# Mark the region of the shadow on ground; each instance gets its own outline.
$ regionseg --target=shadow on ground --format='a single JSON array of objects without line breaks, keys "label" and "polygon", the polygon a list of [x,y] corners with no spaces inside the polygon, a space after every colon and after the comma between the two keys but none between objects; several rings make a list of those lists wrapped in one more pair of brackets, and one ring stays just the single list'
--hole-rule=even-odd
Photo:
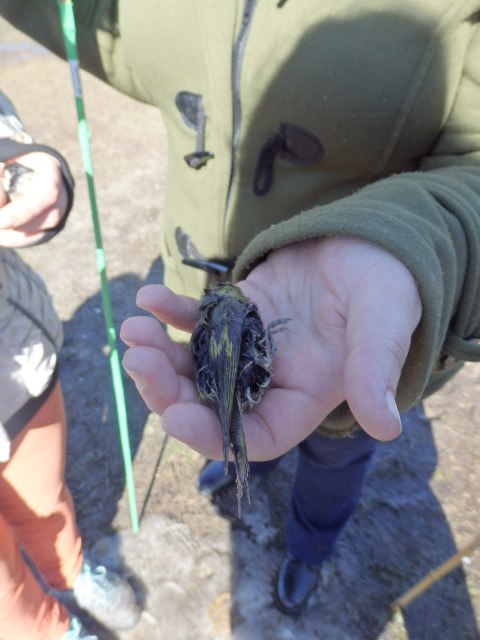
[{"label": "shadow on ground", "polygon": [[[67,465],[67,478],[74,497],[80,529],[87,545],[91,545],[101,533],[112,533],[111,525],[117,511],[118,502],[124,493],[125,472],[119,436],[117,414],[109,360],[101,291],[79,306],[72,318],[64,324],[65,339],[60,362],[62,383],[69,422]],[[112,304],[114,310],[118,347],[121,358],[126,348],[118,337],[121,323],[127,316],[143,314],[134,304],[137,290],[145,284],[162,281],[163,268],[160,259],[153,264],[146,281],[141,283],[135,275],[126,274],[112,279],[109,286]],[[130,378],[122,371],[128,415],[131,453],[135,456],[143,436],[148,410],[138,394]]]}]

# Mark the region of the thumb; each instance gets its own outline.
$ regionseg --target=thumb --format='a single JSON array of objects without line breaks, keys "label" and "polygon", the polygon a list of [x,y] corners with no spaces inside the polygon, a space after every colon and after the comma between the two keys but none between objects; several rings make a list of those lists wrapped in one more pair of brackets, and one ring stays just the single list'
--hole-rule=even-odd
[{"label": "thumb", "polygon": [[347,327],[347,357],[345,367],[344,388],[347,401],[355,418],[363,429],[374,438],[381,440],[390,440],[399,436],[402,430],[401,421],[395,398],[398,382],[410,348],[412,334],[421,318],[421,303],[414,280],[410,276],[402,279],[396,278],[397,287],[379,287],[379,283],[369,291],[368,287],[362,291],[362,295],[351,300],[350,312]]},{"label": "thumb", "polygon": [[345,391],[348,404],[356,420],[365,431],[374,438],[386,441],[391,440],[399,436],[402,430],[401,420],[395,399],[396,389],[401,371],[401,366],[400,362],[391,349],[383,345],[365,343],[349,353],[345,370]]}]

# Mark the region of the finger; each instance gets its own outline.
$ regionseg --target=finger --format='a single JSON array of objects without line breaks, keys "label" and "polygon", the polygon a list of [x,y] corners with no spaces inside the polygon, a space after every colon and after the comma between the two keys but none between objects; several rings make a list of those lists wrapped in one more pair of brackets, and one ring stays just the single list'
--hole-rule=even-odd
[{"label": "finger", "polygon": [[129,347],[140,346],[150,346],[162,350],[167,356],[177,373],[185,376],[192,377],[192,359],[189,350],[184,346],[176,343],[172,341],[156,319],[155,318],[143,316],[129,318],[124,321],[120,330],[120,337]]},{"label": "finger", "polygon": [[[9,199],[7,194],[2,185],[3,172],[5,164],[4,163],[0,163],[0,208],[4,206],[8,201]],[[0,214],[1,216],[1,211]]]},{"label": "finger", "polygon": [[123,358],[124,367],[135,383],[139,392],[150,410],[161,415],[169,405],[179,402],[192,402],[197,400],[195,385],[192,381],[178,374],[166,354],[162,351],[153,347],[140,346],[128,349]]},{"label": "finger", "polygon": [[0,229],[14,229],[26,232],[32,232],[54,228],[58,225],[64,215],[58,205],[58,200],[53,200],[54,194],[48,194],[47,196],[40,194],[36,198],[36,195],[30,192],[6,204],[2,209],[0,217]]},{"label": "finger", "polygon": [[147,285],[139,290],[136,301],[138,306],[152,313],[160,320],[173,326],[178,329],[191,332],[194,328],[198,311],[198,301],[190,297],[177,295],[163,285]]},{"label": "finger", "polygon": [[18,248],[27,247],[40,242],[46,235],[47,231],[42,231],[30,233],[24,233],[26,232],[11,229],[3,230],[0,229],[0,247]]},{"label": "finger", "polygon": [[[317,401],[307,395],[287,390],[273,389],[268,391],[262,401],[254,411],[243,413],[242,419],[249,459],[258,461],[272,459],[283,454],[311,434],[333,407],[319,407]],[[184,404],[174,404],[166,409],[162,419],[163,428],[166,432],[206,457],[218,459],[223,458],[223,438],[220,422],[210,411],[204,412],[205,407],[200,404],[192,419],[191,407]]]},{"label": "finger", "polygon": [[395,400],[395,395],[399,377],[400,363],[396,356],[386,348],[366,344],[351,353],[347,362],[345,373],[345,388],[348,404],[355,418],[363,429],[373,437],[386,442],[399,436],[402,430],[401,420]]},{"label": "finger", "polygon": [[352,302],[349,323],[347,330],[348,353],[346,362],[344,383],[346,398],[353,414],[360,424],[371,436],[380,440],[391,440],[401,433],[401,419],[394,399],[399,379],[410,348],[411,337],[421,317],[421,305],[417,290],[412,280],[399,278],[394,289],[389,282],[387,288],[377,287],[373,290],[366,289]]}]

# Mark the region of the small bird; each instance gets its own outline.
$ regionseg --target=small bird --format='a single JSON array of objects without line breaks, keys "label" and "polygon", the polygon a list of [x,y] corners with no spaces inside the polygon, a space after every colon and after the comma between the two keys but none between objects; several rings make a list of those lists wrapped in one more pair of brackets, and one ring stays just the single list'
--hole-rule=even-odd
[{"label": "small bird", "polygon": [[242,412],[257,405],[271,381],[273,359],[275,352],[272,334],[279,330],[278,326],[285,323],[290,319],[281,319],[271,322],[265,329],[257,306],[242,294],[240,288],[227,281],[211,285],[206,289],[200,303],[198,321],[191,338],[190,345],[194,364],[195,380],[200,398],[214,407],[223,428],[223,451],[225,475],[228,471],[228,458],[231,450],[235,461],[238,513],[240,518],[243,493],[250,500],[248,483],[249,465],[242,421]]},{"label": "small bird", "polygon": [[33,170],[17,162],[9,162],[4,167],[2,179],[2,186],[9,196],[12,201],[24,194],[30,186],[33,176]]}]

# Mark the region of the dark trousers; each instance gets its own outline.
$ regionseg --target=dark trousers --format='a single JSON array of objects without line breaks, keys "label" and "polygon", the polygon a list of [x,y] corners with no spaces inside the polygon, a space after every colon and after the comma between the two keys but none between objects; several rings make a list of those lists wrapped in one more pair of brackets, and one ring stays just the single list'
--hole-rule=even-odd
[{"label": "dark trousers", "polygon": [[[363,482],[377,442],[360,428],[352,437],[337,439],[329,438],[315,432],[298,446],[299,454],[286,531],[286,548],[293,556],[310,564],[318,564],[333,554],[336,540],[342,528],[353,513],[360,497]],[[251,464],[251,473],[261,475],[272,469],[278,460]]]}]

